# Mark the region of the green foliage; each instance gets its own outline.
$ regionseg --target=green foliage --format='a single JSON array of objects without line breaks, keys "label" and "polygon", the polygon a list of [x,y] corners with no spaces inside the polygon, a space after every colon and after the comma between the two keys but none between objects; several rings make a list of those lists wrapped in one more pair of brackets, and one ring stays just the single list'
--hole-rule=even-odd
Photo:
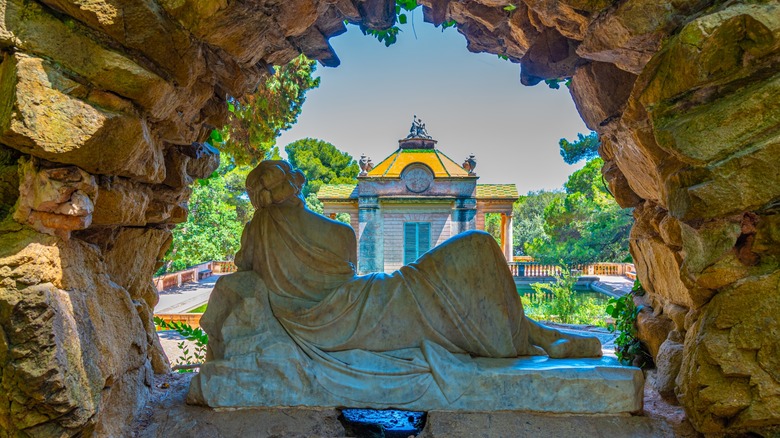
[{"label": "green foliage", "polygon": [[636,325],[637,317],[641,308],[634,304],[633,297],[639,293],[636,290],[641,290],[641,286],[637,289],[637,283],[635,283],[635,288],[630,293],[618,298],[613,298],[609,300],[605,312],[615,320],[615,324],[609,324],[608,329],[613,333],[619,333],[615,341],[616,346],[615,349],[618,360],[624,365],[634,365],[642,367],[646,366],[652,363],[652,358],[643,348],[637,334],[637,329]]},{"label": "green foliage", "polygon": [[[303,172],[307,180],[303,190],[304,199],[308,208],[316,213],[323,214],[323,205],[316,196],[323,184],[356,184],[359,171],[359,166],[351,155],[341,151],[332,144],[318,139],[305,138],[288,144],[285,148],[289,162]],[[349,214],[340,213],[336,216],[336,220],[349,224]]]},{"label": "green foliage", "polygon": [[557,79],[545,79],[544,81],[548,86],[549,88],[554,89],[560,89],[560,83],[564,83],[564,85],[568,88],[572,87],[571,86],[571,78]]},{"label": "green foliage", "polygon": [[566,323],[572,323],[573,316],[576,312],[577,304],[575,297],[576,293],[573,288],[577,280],[576,276],[571,275],[567,267],[562,266],[560,275],[556,276],[555,281],[550,283],[534,283],[530,285],[535,291],[539,299],[545,295],[550,296],[548,311],[553,315],[557,315],[561,322]]},{"label": "green foliage", "polygon": [[288,129],[295,123],[304,103],[306,91],[319,86],[321,79],[312,77],[317,63],[301,55],[285,66],[277,67],[275,73],[267,78],[255,93],[241,98],[228,97],[227,102],[229,114],[228,124],[223,129],[212,131],[211,142],[233,159],[236,164],[254,164],[263,159],[268,151],[272,149],[281,131]]},{"label": "green foliage", "polygon": [[[154,321],[155,325],[161,328],[176,331],[187,340],[176,344],[182,353],[179,359],[175,365],[184,365],[201,364],[205,362],[206,356],[206,347],[208,343],[208,335],[200,328],[195,328],[183,322],[167,322],[155,316]],[[191,352],[186,341],[190,341],[194,343],[194,348]],[[180,369],[179,372],[192,372],[192,369]]]},{"label": "green foliage", "polygon": [[284,147],[291,165],[301,170],[307,179],[307,183],[303,190],[304,199],[311,193],[316,194],[323,184],[356,184],[359,171],[359,166],[351,155],[338,149],[333,144],[317,139],[305,138],[293,142]]},{"label": "green foliage", "polygon": [[[369,35],[374,37],[388,47],[397,42],[397,38],[401,30],[396,24],[386,29],[371,29],[361,24],[360,29],[364,35]],[[396,23],[404,25],[409,21],[409,17],[406,13],[412,11],[419,6],[416,0],[396,0],[395,5]],[[455,27],[457,23],[453,20],[445,22],[441,25],[442,31],[448,28]]]},{"label": "green foliage", "polygon": [[545,263],[556,263],[562,259],[571,264],[584,264],[596,262],[623,262],[631,259],[628,250],[628,237],[633,220],[630,209],[623,209],[619,207],[605,187],[600,172],[603,162],[599,157],[589,161],[584,168],[573,173],[565,185],[565,197],[554,199],[544,210],[544,235],[525,243],[525,251],[539,261]]},{"label": "green foliage", "polygon": [[206,311],[208,304],[209,303],[205,303],[195,308],[188,311],[186,312],[189,313],[203,313]]},{"label": "green foliage", "polygon": [[484,230],[493,236],[493,237],[500,246],[501,244],[501,213],[485,213],[485,226]]},{"label": "green foliage", "polygon": [[545,223],[544,214],[546,207],[556,199],[562,199],[566,196],[564,192],[539,191],[537,192],[530,192],[526,195],[519,198],[513,206],[513,243],[514,253],[520,255],[527,255],[525,249],[526,244],[538,238],[544,240],[550,238],[546,234],[544,228]]},{"label": "green foliage", "polygon": [[589,160],[598,157],[598,150],[600,143],[597,132],[592,132],[586,136],[580,133],[577,134],[577,139],[571,142],[564,138],[559,139],[560,153],[564,161],[568,164],[573,164],[584,159]]},{"label": "green foliage", "polygon": [[574,286],[577,280],[577,276],[571,274],[566,266],[561,266],[561,275],[557,276],[555,282],[549,283],[535,283],[530,285],[535,291],[534,295],[522,297],[525,313],[532,318],[540,320],[552,320],[569,324],[584,324],[600,326],[605,326],[603,307],[595,298],[574,290]]},{"label": "green foliage", "polygon": [[241,234],[244,224],[250,220],[253,210],[246,194],[244,182],[250,169],[248,166],[235,166],[227,160],[221,164],[219,169],[207,179],[200,180],[193,186],[193,190],[189,203],[189,212],[186,222],[177,225],[173,232],[173,243],[164,258],[164,264],[158,274],[180,270],[210,260],[230,260],[239,248]]}]

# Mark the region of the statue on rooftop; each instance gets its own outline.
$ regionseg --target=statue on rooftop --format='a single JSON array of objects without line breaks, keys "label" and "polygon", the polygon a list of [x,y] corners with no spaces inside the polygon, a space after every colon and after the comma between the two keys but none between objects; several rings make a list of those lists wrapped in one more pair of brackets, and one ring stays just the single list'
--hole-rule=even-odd
[{"label": "statue on rooftop", "polygon": [[425,125],[420,118],[419,120],[415,114],[414,116],[412,126],[411,125],[409,136],[408,134],[407,139],[416,138],[429,139],[433,139],[427,132]]},{"label": "statue on rooftop", "polygon": [[369,156],[368,158],[364,153],[360,158],[359,163],[360,169],[361,167],[361,171],[359,174],[360,176],[364,176],[368,174],[374,167],[374,164]]},{"label": "statue on rooftop", "polygon": [[472,176],[476,175],[475,170],[475,169],[477,162],[474,154],[470,154],[467,159],[466,159],[462,165],[463,168],[468,172],[470,176]]},{"label": "statue on rooftop", "polygon": [[201,323],[209,336],[207,362],[192,382],[189,401],[214,406],[236,406],[235,397],[258,397],[259,405],[343,405],[345,400],[356,406],[405,406],[425,396],[444,406],[462,396],[478,368],[473,358],[510,358],[542,354],[554,358],[602,356],[598,338],[570,335],[548,328],[526,317],[512,277],[500,248],[489,234],[477,230],[459,234],[421,256],[417,261],[392,273],[355,274],[357,240],[353,228],[308,210],[300,194],[306,178],[284,161],[262,161],[247,177],[247,191],[256,212],[245,228],[235,262],[240,272],[219,279]]}]

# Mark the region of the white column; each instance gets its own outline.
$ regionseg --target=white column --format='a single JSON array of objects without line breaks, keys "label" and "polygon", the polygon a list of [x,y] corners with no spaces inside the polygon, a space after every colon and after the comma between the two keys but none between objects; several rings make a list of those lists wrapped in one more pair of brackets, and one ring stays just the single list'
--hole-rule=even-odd
[{"label": "white column", "polygon": [[511,213],[507,214],[502,214],[502,223],[504,227],[502,234],[503,240],[502,244],[503,246],[503,250],[508,262],[511,262],[513,259],[513,217]]}]

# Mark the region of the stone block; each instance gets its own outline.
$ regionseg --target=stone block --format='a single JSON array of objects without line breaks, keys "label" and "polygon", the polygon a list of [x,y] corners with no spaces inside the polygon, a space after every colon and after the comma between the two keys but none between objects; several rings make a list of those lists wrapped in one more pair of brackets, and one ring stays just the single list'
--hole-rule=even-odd
[{"label": "stone block", "polygon": [[620,70],[612,64],[597,62],[592,62],[577,68],[572,79],[571,93],[578,110],[589,129],[594,130],[612,121],[620,118],[636,79],[636,75]]},{"label": "stone block", "polygon": [[68,238],[71,231],[85,229],[91,224],[97,187],[94,177],[75,166],[48,168],[41,168],[38,160],[21,158],[19,168],[20,181],[19,188],[20,200],[17,204],[13,217],[17,222],[29,225],[40,232],[59,235],[64,238]]},{"label": "stone block", "polygon": [[165,154],[166,178],[162,183],[174,188],[180,188],[189,185],[196,179],[209,177],[219,166],[219,151],[207,143],[194,143],[190,145],[174,146],[169,147]]},{"label": "stone block", "polygon": [[147,224],[146,216],[152,195],[150,187],[124,178],[101,178],[98,191],[98,196],[93,217],[93,224],[102,226],[106,225],[143,226]]},{"label": "stone block", "polygon": [[[161,182],[165,175],[164,163],[161,149],[150,133],[146,121],[131,113],[114,110],[89,102],[90,90],[65,76],[51,63],[42,59],[19,54],[6,56],[0,70],[0,141],[14,148],[37,157],[61,163],[73,164],[93,174],[122,175],[149,182]],[[105,105],[108,101],[101,99],[100,103]]]},{"label": "stone block", "polygon": [[[112,282],[105,272],[98,249],[77,239],[66,241],[26,229],[13,233],[0,234],[0,336],[4,345],[0,349],[0,370],[3,376],[0,393],[0,428],[11,435],[30,436],[64,436],[93,431],[97,425],[108,424],[122,435],[136,405],[145,401],[150,388],[132,376],[146,375],[141,369],[147,367],[145,333],[127,291]],[[106,404],[115,397],[120,397],[124,402]]]},{"label": "stone block", "polygon": [[[192,95],[177,93],[174,87],[156,74],[143,67],[123,53],[107,48],[89,36],[90,32],[81,24],[72,19],[62,20],[50,14],[39,3],[10,0],[1,6],[5,20],[0,20],[0,46],[9,47],[14,46],[25,52],[57,61],[63,69],[69,71],[95,85],[99,89],[109,91],[137,103],[148,111],[151,116],[158,119],[163,119],[174,114],[178,107],[186,107],[196,102]],[[210,97],[211,92],[205,98]]]},{"label": "stone block", "polygon": [[86,3],[73,0],[44,0],[43,3],[74,18],[89,27],[110,36],[125,47],[141,52],[158,67],[170,74],[174,82],[180,87],[190,88],[206,69],[201,45],[175,23],[166,17],[162,11],[154,2],[146,0],[125,2],[120,5],[115,1],[101,0]]},{"label": "stone block", "polygon": [[592,24],[577,50],[578,54],[584,58],[614,64],[620,69],[636,74],[641,73],[644,67],[660,47],[664,36],[681,23],[687,15],[692,14],[708,5],[707,1],[699,0],[671,3],[664,3],[650,0],[622,3],[609,13],[600,15]]},{"label": "stone block", "polygon": [[[133,425],[136,437],[141,438],[167,437],[172,435],[186,437],[263,436],[308,437],[339,437],[350,436],[339,420],[340,411],[333,408],[258,408],[231,410],[217,410],[184,404],[186,390],[192,375],[171,374],[162,377],[155,382],[155,388],[151,401]],[[595,437],[611,436],[618,437],[670,437],[675,436],[672,426],[663,420],[626,414],[616,415],[551,414],[528,412],[472,412],[428,411],[424,429],[418,436],[426,438],[441,437],[455,438],[459,437],[560,436]]]},{"label": "stone block", "polygon": [[660,396],[666,400],[676,404],[677,402],[675,393],[676,383],[676,379],[679,374],[683,355],[684,348],[682,343],[683,339],[679,331],[671,331],[667,339],[659,347],[658,354],[655,359],[657,370],[653,386]]},{"label": "stone block", "polygon": [[718,294],[702,309],[700,317],[690,328],[686,336],[681,371],[677,379],[677,395],[697,430],[706,433],[763,433],[771,429],[771,424],[777,424],[777,413],[780,406],[780,339],[776,335],[780,330],[776,316],[780,313],[780,271],[771,274],[743,279]]}]

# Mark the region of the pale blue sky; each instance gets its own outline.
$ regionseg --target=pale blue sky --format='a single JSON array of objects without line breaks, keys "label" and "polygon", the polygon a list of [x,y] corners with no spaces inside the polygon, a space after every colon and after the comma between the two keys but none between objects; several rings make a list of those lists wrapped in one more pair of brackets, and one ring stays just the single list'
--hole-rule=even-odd
[{"label": "pale blue sky", "polygon": [[576,110],[566,86],[554,91],[543,84],[532,87],[523,86],[519,80],[519,66],[490,54],[474,54],[467,51],[465,38],[453,28],[442,31],[423,21],[418,7],[413,17],[415,36],[411,24],[403,26],[397,44],[387,47],[372,37],[363,35],[356,26],[349,26],[349,32],[329,40],[342,62],[338,68],[317,67],[317,74],[322,78],[320,87],[309,92],[297,124],[278,139],[280,148],[292,141],[306,137],[319,138],[330,142],[358,159],[363,152],[377,163],[397,149],[397,140],[407,135],[414,113],[423,120],[431,136],[438,141],[437,147],[459,164],[472,152],[476,155],[478,163],[476,170],[481,183],[516,183],[521,195],[531,190],[561,188],[568,175],[583,165],[565,165],[559,153],[558,140],[563,137],[571,139],[579,132],[588,132]]}]

